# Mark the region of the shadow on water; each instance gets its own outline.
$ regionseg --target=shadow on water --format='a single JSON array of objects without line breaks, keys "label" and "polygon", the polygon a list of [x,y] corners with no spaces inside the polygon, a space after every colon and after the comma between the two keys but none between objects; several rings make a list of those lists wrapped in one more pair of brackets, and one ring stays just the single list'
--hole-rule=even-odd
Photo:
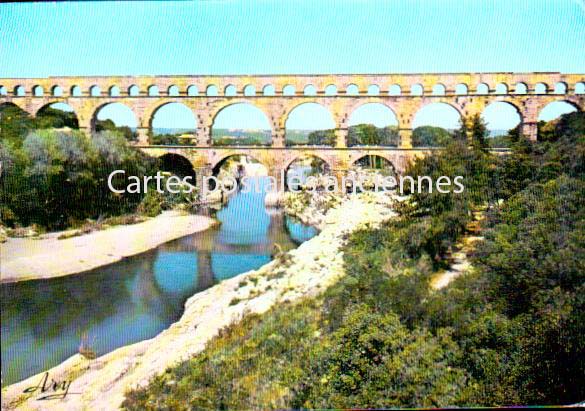
[{"label": "shadow on water", "polygon": [[[195,293],[210,287],[217,282],[259,267],[270,261],[274,243],[278,243],[285,250],[292,249],[317,234],[316,230],[291,219],[278,210],[267,210],[264,206],[264,193],[236,193],[226,206],[217,212],[215,217],[221,222],[220,226],[166,243],[152,250],[82,274],[47,280],[38,280],[1,285],[1,345],[3,386],[21,380],[58,364],[77,352],[82,334],[87,333],[91,348],[101,355],[125,345],[151,338],[180,318],[186,300]],[[266,179],[259,177],[257,183],[264,187]]]}]

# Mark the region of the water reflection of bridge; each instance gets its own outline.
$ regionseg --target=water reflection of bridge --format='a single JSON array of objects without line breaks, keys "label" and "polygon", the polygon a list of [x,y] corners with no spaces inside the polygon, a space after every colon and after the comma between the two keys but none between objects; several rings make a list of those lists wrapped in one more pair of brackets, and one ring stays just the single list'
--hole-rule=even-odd
[{"label": "water reflection of bridge", "polygon": [[[193,269],[193,274],[197,279],[197,291],[204,290],[217,282],[213,266],[213,254],[234,254],[263,255],[270,256],[274,251],[274,244],[278,244],[282,250],[290,250],[300,245],[293,240],[293,236],[290,232],[286,223],[286,216],[282,210],[273,212],[269,212],[270,221],[265,235],[260,242],[242,244],[226,242],[220,239],[220,230],[213,228],[164,245],[163,251],[192,253],[196,253],[197,265]],[[151,297],[144,298],[148,299],[160,297],[164,292],[157,283],[156,278],[146,275],[140,278],[143,283],[141,287],[144,293],[152,293]],[[144,272],[154,273],[153,267],[144,267]]]},{"label": "water reflection of bridge", "polygon": [[187,251],[196,248],[199,253],[218,253],[233,254],[238,253],[261,254],[271,255],[273,248],[273,244],[277,243],[284,250],[290,250],[300,245],[294,242],[286,224],[286,216],[282,209],[274,212],[270,212],[270,222],[266,232],[266,236],[262,241],[255,243],[238,244],[218,240],[219,230],[211,229],[193,236],[189,238],[189,243],[180,242],[172,246],[174,251]]}]

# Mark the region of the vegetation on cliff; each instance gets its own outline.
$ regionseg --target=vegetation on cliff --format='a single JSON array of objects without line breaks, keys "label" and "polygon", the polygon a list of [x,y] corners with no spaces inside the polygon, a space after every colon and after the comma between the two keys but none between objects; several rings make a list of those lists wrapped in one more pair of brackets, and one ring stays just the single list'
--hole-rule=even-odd
[{"label": "vegetation on cliff", "polygon": [[[464,175],[467,190],[462,194],[413,193],[398,209],[400,216],[376,228],[363,229],[350,235],[344,253],[346,275],[320,297],[282,305],[261,316],[250,316],[222,331],[202,353],[155,377],[148,386],[128,392],[124,407],[128,409],[195,409],[425,407],[524,404],[570,404],[584,399],[585,296],[585,114],[575,112],[562,117],[544,142],[532,143],[512,132],[509,138],[513,153],[502,157],[485,151],[485,141],[477,140],[470,146],[459,141],[449,142],[445,150],[414,163],[407,173],[414,175]],[[476,211],[483,210],[486,216],[481,228],[484,239],[479,242],[472,258],[474,268],[440,291],[429,288],[430,277],[447,265],[457,240],[465,235]]]}]

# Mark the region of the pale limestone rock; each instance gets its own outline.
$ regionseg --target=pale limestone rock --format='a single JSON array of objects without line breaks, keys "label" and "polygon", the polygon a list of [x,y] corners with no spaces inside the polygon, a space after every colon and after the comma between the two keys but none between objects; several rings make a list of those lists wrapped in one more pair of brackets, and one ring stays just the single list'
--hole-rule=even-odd
[{"label": "pale limestone rock", "polygon": [[[63,400],[39,401],[23,396],[23,389],[39,382],[40,374],[2,389],[2,409],[39,410],[96,410],[116,410],[123,401],[125,392],[133,387],[146,385],[152,376],[162,373],[165,369],[202,351],[208,341],[223,328],[236,321],[240,321],[247,313],[263,313],[280,303],[317,295],[344,275],[342,247],[345,241],[345,234],[367,225],[375,226],[394,215],[391,209],[376,202],[365,201],[356,196],[345,200],[327,213],[329,224],[323,225],[320,234],[290,252],[291,264],[283,268],[276,259],[255,271],[248,272],[222,282],[190,298],[185,305],[185,311],[180,320],[152,339],[120,348],[97,359],[90,363],[79,355],[75,355],[49,371],[53,378],[73,378],[70,390],[82,394],[68,396]],[[272,275],[277,269],[285,272],[278,276]],[[250,278],[259,278],[256,285],[251,284]],[[248,284],[240,288],[239,283],[246,279]],[[231,304],[234,299],[240,300],[237,304]],[[267,285],[271,286],[271,290],[265,290]]]}]

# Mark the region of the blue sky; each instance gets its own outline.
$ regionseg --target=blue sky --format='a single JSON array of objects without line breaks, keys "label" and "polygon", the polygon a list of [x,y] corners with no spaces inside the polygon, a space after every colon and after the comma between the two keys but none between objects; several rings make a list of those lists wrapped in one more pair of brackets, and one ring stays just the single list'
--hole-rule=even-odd
[{"label": "blue sky", "polygon": [[456,0],[319,0],[240,1],[232,0],[209,0],[196,2],[101,2],[0,4],[0,77],[31,77],[55,75],[220,74],[431,72],[505,71],[545,71],[582,72],[585,68],[585,6],[582,0]]},{"label": "blue sky", "polygon": [[195,2],[105,2],[0,4],[0,77],[63,75],[147,74],[308,73],[498,71],[547,71],[580,72],[585,66],[585,6],[578,0],[420,0],[365,1],[361,0],[300,0],[216,1]]}]

